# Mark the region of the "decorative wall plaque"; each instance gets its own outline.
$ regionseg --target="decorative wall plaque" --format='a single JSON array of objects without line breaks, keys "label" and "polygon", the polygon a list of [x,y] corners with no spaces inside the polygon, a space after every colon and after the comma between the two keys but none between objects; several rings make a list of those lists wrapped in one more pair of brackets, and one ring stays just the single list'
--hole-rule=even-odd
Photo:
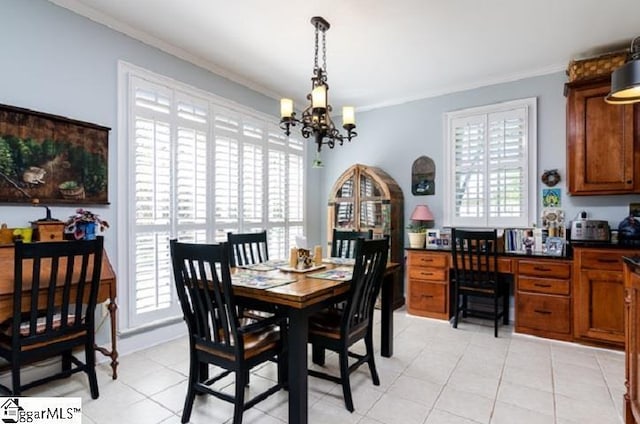
[{"label": "decorative wall plaque", "polygon": [[412,167],[412,193],[415,195],[431,195],[435,194],[435,179],[436,169],[434,161],[430,158],[426,156],[421,156],[415,160]]}]

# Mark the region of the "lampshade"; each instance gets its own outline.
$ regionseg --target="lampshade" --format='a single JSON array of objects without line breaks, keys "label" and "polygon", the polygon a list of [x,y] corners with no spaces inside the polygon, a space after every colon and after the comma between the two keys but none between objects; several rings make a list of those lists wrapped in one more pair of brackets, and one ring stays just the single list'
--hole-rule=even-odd
[{"label": "lampshade", "polygon": [[623,104],[632,103],[640,101],[640,60],[633,60],[626,63],[621,67],[617,69],[612,73],[611,80],[611,91],[606,98],[607,103],[618,104]]},{"label": "lampshade", "polygon": [[605,99],[606,103],[617,104],[624,104],[640,102],[640,37],[636,37],[631,41],[630,54],[629,58],[625,64],[614,71],[611,76],[611,91]]},{"label": "lampshade", "polygon": [[422,221],[430,221],[434,220],[434,217],[432,213],[427,205],[417,205],[414,210],[411,216],[411,220]]}]

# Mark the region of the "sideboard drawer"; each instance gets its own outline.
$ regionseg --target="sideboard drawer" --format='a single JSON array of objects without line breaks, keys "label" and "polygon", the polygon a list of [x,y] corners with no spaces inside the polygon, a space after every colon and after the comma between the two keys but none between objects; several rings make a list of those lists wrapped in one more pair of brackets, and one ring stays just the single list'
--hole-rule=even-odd
[{"label": "sideboard drawer", "polygon": [[554,278],[565,279],[570,278],[571,272],[571,264],[567,262],[554,261],[520,260],[518,264],[518,271],[519,275],[525,275],[549,278]]},{"label": "sideboard drawer", "polygon": [[438,283],[428,283],[416,281],[411,281],[410,283],[409,304],[412,309],[436,313],[445,314],[447,311],[447,294],[448,284]]},{"label": "sideboard drawer", "polygon": [[566,279],[555,279],[539,278],[523,276],[519,276],[517,282],[518,286],[518,290],[530,292],[544,293],[549,294],[566,295],[570,295],[570,280]]},{"label": "sideboard drawer", "polygon": [[598,250],[592,251],[585,249],[580,252],[580,264],[581,268],[584,268],[600,270],[609,270],[622,272],[623,266],[622,253],[614,251]]},{"label": "sideboard drawer", "polygon": [[412,279],[434,281],[442,281],[446,280],[447,276],[447,269],[419,267],[421,268],[409,268],[409,278]]},{"label": "sideboard drawer", "polygon": [[518,312],[517,317],[516,327],[521,327],[548,332],[567,334],[571,332],[570,297],[539,294],[532,294],[518,293],[517,305],[516,306]]},{"label": "sideboard drawer", "polygon": [[434,267],[440,267],[444,268],[448,267],[448,254],[441,254],[426,252],[412,252],[408,257],[408,263],[409,267],[421,266]]}]

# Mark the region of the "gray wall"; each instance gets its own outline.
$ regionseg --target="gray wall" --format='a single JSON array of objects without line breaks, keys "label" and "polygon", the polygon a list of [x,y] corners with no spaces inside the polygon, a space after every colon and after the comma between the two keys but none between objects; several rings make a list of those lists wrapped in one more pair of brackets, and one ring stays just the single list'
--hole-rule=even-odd
[{"label": "gray wall", "polygon": [[[558,186],[562,191],[562,207],[567,221],[572,220],[580,210],[586,210],[591,218],[608,220],[613,229],[628,213],[628,203],[640,201],[639,195],[602,196],[569,196],[566,192],[566,145],[565,114],[566,100],[563,94],[563,86],[566,81],[564,71],[553,74],[470,90],[356,114],[359,136],[348,145],[323,152],[323,158],[325,163],[322,194],[326,202],[334,181],[346,168],[355,163],[377,166],[388,172],[403,189],[405,200],[405,223],[417,204],[427,203],[435,216],[435,228],[441,227],[443,220],[443,142],[444,114],[450,111],[517,99],[537,97],[537,124],[538,146],[537,152],[538,178],[545,170],[557,168],[563,180]],[[432,196],[414,196],[411,192],[411,168],[413,161],[421,155],[430,156],[436,163],[436,194]],[[539,217],[542,206],[540,195],[544,184],[538,179],[537,224],[541,224]]]},{"label": "gray wall", "polygon": [[[3,65],[0,69],[0,103],[8,104],[66,116],[111,127],[109,140],[110,154],[109,192],[112,202],[118,189],[116,182],[117,103],[116,82],[117,60],[124,60],[272,115],[279,112],[277,101],[158,50],[43,0],[0,0],[0,47],[3,54]],[[416,204],[427,203],[436,215],[436,227],[442,224],[443,114],[448,111],[526,97],[538,97],[538,176],[546,169],[558,168],[565,180],[565,100],[563,94],[564,73],[560,73],[466,91],[357,114],[359,137],[345,146],[323,150],[324,170],[308,169],[307,199],[308,237],[311,244],[325,240],[326,204],[333,181],[350,165],[356,163],[379,166],[397,180],[405,193],[405,222]],[[628,202],[640,200],[640,196],[614,196],[568,197],[563,180],[559,187],[564,191],[562,201],[568,221],[584,208],[595,218],[608,220],[613,227],[626,215]],[[410,169],[414,160],[421,155],[433,157],[437,167],[435,196],[412,196],[410,189]],[[0,221],[12,226],[22,226],[43,216],[44,210],[25,206],[0,206]],[[119,224],[115,221],[117,204],[91,208],[113,224],[106,237],[107,249],[115,262],[115,242]],[[53,210],[54,217],[64,218],[73,212],[73,208],[55,206]],[[538,181],[538,192],[543,184]],[[310,156],[314,153],[311,145]]]},{"label": "gray wall", "polygon": [[[277,101],[149,46],[43,0],[0,0],[0,49],[3,59],[0,68],[0,103],[12,105],[95,123],[112,128],[109,138],[109,196],[111,202],[115,202],[117,190],[116,159],[117,127],[117,61],[123,60],[272,115],[279,115],[279,105]],[[44,209],[25,206],[0,206],[0,222],[5,222],[10,227],[28,226],[28,222],[44,216]],[[119,226],[116,220],[116,204],[88,207],[112,224],[105,238],[108,253],[117,270],[115,246]],[[307,206],[309,222],[317,222],[325,213],[317,202],[316,192],[311,192]],[[54,217],[62,219],[73,213],[74,208],[54,206],[51,211]],[[319,174],[309,174],[310,187],[318,187]],[[315,240],[317,233],[308,235]]]}]

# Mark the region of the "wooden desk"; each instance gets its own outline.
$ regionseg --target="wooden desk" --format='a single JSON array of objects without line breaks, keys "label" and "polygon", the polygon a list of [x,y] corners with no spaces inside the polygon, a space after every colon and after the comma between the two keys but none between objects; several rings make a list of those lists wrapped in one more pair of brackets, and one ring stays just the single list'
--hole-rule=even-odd
[{"label": "wooden desk", "polygon": [[[111,365],[113,373],[112,378],[116,380],[117,374],[118,356],[116,342],[116,313],[117,309],[116,298],[117,292],[115,274],[105,251],[103,258],[100,289],[98,295],[98,302],[101,303],[109,300],[108,310],[110,315],[111,335],[111,349],[100,347],[96,347],[97,350],[111,359]],[[0,322],[11,319],[13,314],[14,264],[14,248],[11,244],[4,246],[0,246],[0,282]],[[28,289],[31,287],[24,287]]]},{"label": "wooden desk", "polygon": [[[349,291],[349,283],[330,280],[309,278],[306,273],[287,273],[288,276],[295,276],[296,282],[267,289],[262,289],[240,286],[234,286],[234,295],[241,297],[262,301],[282,307],[289,319],[288,349],[289,361],[288,379],[289,385],[289,423],[308,424],[308,392],[307,353],[308,319],[311,314],[334,302]],[[401,269],[401,264],[388,263],[381,296],[382,319],[381,323],[383,356],[391,356],[393,351],[393,285],[394,274]],[[282,276],[282,271],[270,271],[264,275],[274,274]],[[335,265],[327,264],[326,269],[332,269]]]}]

